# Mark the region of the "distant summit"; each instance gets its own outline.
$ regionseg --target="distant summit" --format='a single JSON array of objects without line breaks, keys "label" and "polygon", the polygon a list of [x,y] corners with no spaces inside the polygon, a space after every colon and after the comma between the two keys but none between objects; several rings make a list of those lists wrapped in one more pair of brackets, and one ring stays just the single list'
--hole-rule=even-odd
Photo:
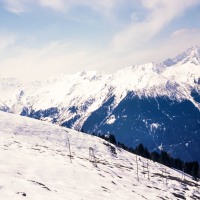
[{"label": "distant summit", "polygon": [[185,51],[173,58],[170,58],[164,61],[163,64],[165,66],[169,67],[175,65],[179,63],[181,64],[188,63],[188,62],[192,63],[196,65],[199,65],[200,63],[200,47],[196,45],[194,46],[190,48],[189,48]]}]

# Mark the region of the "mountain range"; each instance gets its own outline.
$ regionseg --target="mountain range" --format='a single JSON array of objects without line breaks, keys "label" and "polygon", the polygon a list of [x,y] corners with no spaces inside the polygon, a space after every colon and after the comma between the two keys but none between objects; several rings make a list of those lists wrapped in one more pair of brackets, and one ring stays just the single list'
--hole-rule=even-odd
[{"label": "mountain range", "polygon": [[143,143],[150,150],[164,150],[176,157],[186,160],[197,160],[200,162],[199,152],[200,140],[200,47],[194,46],[175,57],[168,59],[161,63],[150,63],[142,65],[134,65],[120,70],[112,74],[104,74],[94,71],[85,71],[70,75],[66,75],[43,81],[25,81],[14,78],[8,78],[0,77],[0,110],[54,123],[77,130],[83,130],[88,133],[93,134],[115,134],[116,140],[130,147]]}]

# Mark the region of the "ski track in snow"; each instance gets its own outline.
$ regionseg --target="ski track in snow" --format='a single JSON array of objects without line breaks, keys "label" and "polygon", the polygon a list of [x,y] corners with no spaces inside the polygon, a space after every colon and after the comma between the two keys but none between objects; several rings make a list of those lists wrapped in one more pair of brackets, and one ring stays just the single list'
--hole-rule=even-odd
[{"label": "ski track in snow", "polygon": [[[199,185],[187,176],[185,181],[181,181],[182,174],[181,173],[138,156],[139,172],[139,181],[137,180],[136,159],[135,155],[118,148],[99,138],[72,130],[57,126],[49,123],[1,112],[0,113],[0,199],[5,200],[19,200],[23,199],[32,200],[84,200],[95,199],[99,200],[110,199],[128,200],[133,199],[141,200],[144,199],[152,200],[159,199],[200,199],[200,194],[198,190]],[[89,160],[89,147],[93,148],[97,163],[97,168]],[[68,138],[70,142],[70,147],[72,154],[72,163],[70,163]],[[147,170],[142,167],[148,163],[149,167],[149,174],[150,180],[148,180]],[[110,152],[110,146],[115,148],[117,154]]]}]

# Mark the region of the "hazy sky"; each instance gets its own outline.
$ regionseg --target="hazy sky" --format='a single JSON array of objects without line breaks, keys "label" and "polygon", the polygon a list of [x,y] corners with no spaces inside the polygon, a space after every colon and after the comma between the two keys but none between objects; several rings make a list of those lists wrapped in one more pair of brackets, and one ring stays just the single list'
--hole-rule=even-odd
[{"label": "hazy sky", "polygon": [[21,77],[31,79],[39,79],[61,74],[73,73],[83,70],[96,70],[109,73],[128,66],[136,64],[142,64],[153,61],[158,62],[169,57],[174,56],[184,50],[194,45],[200,45],[200,0],[0,0],[0,75],[4,76]]}]

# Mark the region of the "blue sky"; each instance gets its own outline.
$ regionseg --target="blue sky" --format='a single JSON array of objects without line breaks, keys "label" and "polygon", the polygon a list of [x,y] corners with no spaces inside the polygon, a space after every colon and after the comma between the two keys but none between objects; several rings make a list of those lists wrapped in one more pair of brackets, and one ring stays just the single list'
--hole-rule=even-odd
[{"label": "blue sky", "polygon": [[72,73],[84,70],[95,70],[107,73],[111,73],[128,66],[136,64],[142,64],[150,62],[159,62],[169,57],[174,56],[184,50],[194,45],[200,45],[200,0],[0,0],[0,72],[1,76],[26,78],[31,79],[41,79],[56,75]]}]

